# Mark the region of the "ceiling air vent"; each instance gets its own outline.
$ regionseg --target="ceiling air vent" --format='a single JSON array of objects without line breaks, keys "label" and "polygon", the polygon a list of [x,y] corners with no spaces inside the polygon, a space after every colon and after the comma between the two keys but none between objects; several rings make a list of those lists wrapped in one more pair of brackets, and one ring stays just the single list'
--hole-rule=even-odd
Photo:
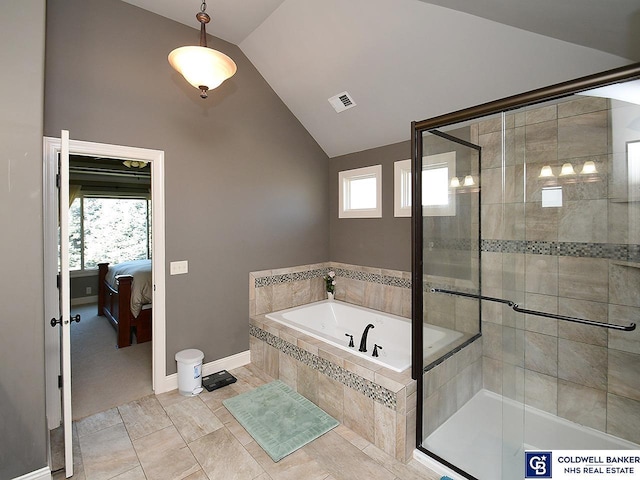
[{"label": "ceiling air vent", "polygon": [[338,113],[353,107],[357,105],[356,104],[352,97],[345,91],[334,96],[328,99],[330,103],[336,111]]}]

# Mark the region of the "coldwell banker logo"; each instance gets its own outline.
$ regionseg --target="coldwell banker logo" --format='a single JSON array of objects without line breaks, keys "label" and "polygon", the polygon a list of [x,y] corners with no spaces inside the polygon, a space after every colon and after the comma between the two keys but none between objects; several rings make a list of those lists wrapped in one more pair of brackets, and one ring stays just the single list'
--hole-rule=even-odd
[{"label": "coldwell banker logo", "polygon": [[525,452],[525,478],[552,478],[552,463],[551,452],[533,451]]}]

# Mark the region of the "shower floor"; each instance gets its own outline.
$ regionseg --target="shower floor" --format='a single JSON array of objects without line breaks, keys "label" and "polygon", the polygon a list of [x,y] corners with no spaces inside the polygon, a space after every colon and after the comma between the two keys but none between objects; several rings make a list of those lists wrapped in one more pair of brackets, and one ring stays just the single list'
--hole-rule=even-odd
[{"label": "shower floor", "polygon": [[[481,480],[516,479],[524,477],[524,451],[528,449],[559,450],[563,449],[608,450],[640,449],[639,445],[558,417],[532,407],[525,407],[520,403],[486,390],[481,390],[422,443],[425,448]],[[464,478],[441,467],[442,472],[455,480]],[[417,458],[435,468],[431,459]]]}]

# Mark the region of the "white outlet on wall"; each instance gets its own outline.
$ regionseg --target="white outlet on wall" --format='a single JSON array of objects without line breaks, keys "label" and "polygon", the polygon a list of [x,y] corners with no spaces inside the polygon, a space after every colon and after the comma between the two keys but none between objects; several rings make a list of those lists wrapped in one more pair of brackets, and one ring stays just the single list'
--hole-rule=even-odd
[{"label": "white outlet on wall", "polygon": [[86,287],[85,293],[88,295],[92,293],[92,287],[88,286],[89,287]]}]

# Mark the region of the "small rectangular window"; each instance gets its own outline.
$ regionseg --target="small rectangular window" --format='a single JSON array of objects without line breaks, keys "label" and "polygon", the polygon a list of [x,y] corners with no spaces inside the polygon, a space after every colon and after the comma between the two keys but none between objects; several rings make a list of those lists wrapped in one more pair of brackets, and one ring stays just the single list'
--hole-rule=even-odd
[{"label": "small rectangular window", "polygon": [[[455,152],[432,155],[423,157],[422,186],[423,216],[455,216],[456,212],[455,191],[452,186],[452,181],[456,174],[456,162]],[[395,161],[394,168],[394,216],[399,217],[411,217],[411,160]]]},{"label": "small rectangular window", "polygon": [[400,161],[394,162],[394,217],[411,217],[411,159]]},{"label": "small rectangular window", "polygon": [[344,171],[339,172],[339,218],[377,218],[382,217],[381,184],[382,165],[367,167]]}]

